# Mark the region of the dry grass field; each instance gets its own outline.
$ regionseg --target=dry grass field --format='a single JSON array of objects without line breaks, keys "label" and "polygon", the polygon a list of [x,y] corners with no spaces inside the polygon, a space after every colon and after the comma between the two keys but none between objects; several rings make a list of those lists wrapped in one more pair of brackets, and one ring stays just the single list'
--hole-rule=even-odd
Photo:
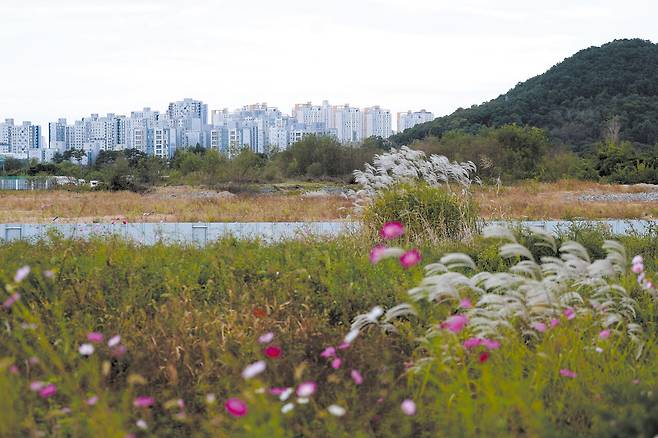
[{"label": "dry grass field", "polygon": [[[70,192],[64,191],[0,192],[0,223],[109,222],[118,219],[133,222],[198,222],[269,221],[318,221],[347,219],[350,213],[350,201],[340,196],[324,196],[310,197],[297,194],[260,194],[236,195],[189,187],[163,187],[146,194],[123,192]],[[658,203],[654,197],[649,200],[624,200],[614,196],[606,200],[607,195],[647,193],[656,193],[658,187],[642,185],[635,186],[609,185],[587,182],[566,180],[555,183],[524,183],[512,186],[487,186],[476,189],[475,194],[482,216],[487,219],[573,219],[631,218],[652,219],[658,218]],[[583,196],[592,196],[595,200],[583,200]]]},{"label": "dry grass field", "polygon": [[159,188],[151,193],[139,194],[128,192],[70,192],[64,191],[0,192],[0,222],[6,223],[15,222],[29,223],[58,222],[110,222],[117,219],[133,222],[198,222],[271,221],[275,222],[294,221],[319,221],[340,219],[349,213],[350,202],[340,197],[306,197],[295,195],[262,194],[238,195],[186,187]]},{"label": "dry grass field", "polygon": [[[573,219],[577,218],[592,219],[614,218],[619,219],[658,219],[658,195],[658,187],[647,185],[611,185],[573,180],[564,180],[554,183],[540,183],[526,182],[518,185],[498,187],[486,186],[477,190],[476,195],[482,217],[493,219]],[[639,194],[651,192],[653,200],[639,200],[635,199],[625,200],[623,194]]]}]

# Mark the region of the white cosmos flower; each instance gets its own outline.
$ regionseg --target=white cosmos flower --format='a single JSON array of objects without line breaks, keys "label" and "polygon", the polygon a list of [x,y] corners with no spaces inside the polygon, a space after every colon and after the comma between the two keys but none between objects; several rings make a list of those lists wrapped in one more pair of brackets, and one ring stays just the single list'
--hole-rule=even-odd
[{"label": "white cosmos flower", "polygon": [[244,369],[242,373],[242,377],[247,380],[252,378],[263,372],[266,368],[266,363],[263,361],[258,361],[249,365]]},{"label": "white cosmos flower", "polygon": [[279,397],[280,401],[286,401],[294,391],[293,388],[288,388],[282,393],[281,393]]},{"label": "white cosmos flower", "polygon": [[284,405],[283,405],[281,409],[281,412],[285,414],[293,410],[294,408],[294,403],[288,403]]},{"label": "white cosmos flower", "polygon": [[94,346],[89,343],[85,343],[80,345],[78,350],[81,355],[86,356],[93,354],[94,350]]},{"label": "white cosmos flower", "polygon": [[115,335],[108,340],[108,345],[109,347],[113,347],[119,344],[121,339],[122,338],[118,335]]},{"label": "white cosmos flower", "polygon": [[327,409],[329,412],[331,414],[338,417],[344,416],[346,412],[345,408],[342,407],[335,404],[331,404]]}]

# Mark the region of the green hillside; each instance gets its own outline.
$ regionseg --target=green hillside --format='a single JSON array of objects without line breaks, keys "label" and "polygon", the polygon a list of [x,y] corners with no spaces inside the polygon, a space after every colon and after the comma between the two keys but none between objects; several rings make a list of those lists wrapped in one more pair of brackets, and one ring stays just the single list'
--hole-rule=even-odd
[{"label": "green hillside", "polygon": [[508,92],[491,101],[465,109],[459,109],[450,115],[413,127],[391,138],[394,143],[400,145],[430,136],[442,136],[445,132],[456,129],[474,133],[485,127],[495,127],[513,123],[543,128],[547,131],[551,139],[569,145],[578,150],[602,139],[609,120],[617,116],[620,139],[643,145],[658,145],[658,45],[639,39],[627,40],[617,40],[599,47],[591,47],[581,51],[553,67],[543,74],[519,84]]}]

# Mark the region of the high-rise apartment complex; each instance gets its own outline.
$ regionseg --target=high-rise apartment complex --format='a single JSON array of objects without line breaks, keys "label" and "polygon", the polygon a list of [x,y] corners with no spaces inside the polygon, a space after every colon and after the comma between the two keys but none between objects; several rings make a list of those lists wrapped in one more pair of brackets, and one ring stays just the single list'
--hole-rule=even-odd
[{"label": "high-rise apartment complex", "polygon": [[30,155],[34,155],[34,150],[42,148],[42,140],[41,127],[33,124],[27,120],[20,125],[15,125],[13,119],[6,119],[0,125],[0,152],[5,154]]},{"label": "high-rise apartment complex", "polygon": [[398,132],[401,132],[416,125],[427,122],[434,120],[434,114],[423,109],[415,112],[409,111],[405,112],[401,112],[397,114],[397,126]]},{"label": "high-rise apartment complex", "polygon": [[[215,110],[209,114],[207,105],[198,100],[187,98],[180,101],[171,102],[164,113],[147,108],[132,112],[128,117],[111,113],[104,116],[93,114],[69,124],[64,117],[48,124],[49,141],[46,146],[43,141],[40,127],[27,122],[15,126],[13,119],[6,119],[0,126],[0,153],[40,159],[50,159],[55,153],[73,149],[83,149],[89,161],[93,161],[100,151],[112,151],[128,149],[136,149],[152,156],[171,158],[177,149],[199,146],[215,149],[231,157],[246,148],[256,153],[269,153],[275,150],[283,150],[308,135],[329,136],[342,143],[357,143],[368,137],[375,136],[386,138],[392,134],[391,112],[378,106],[361,109],[348,104],[335,106],[326,101],[314,106],[311,102],[295,105],[290,116],[264,103],[248,105],[233,111],[227,109]],[[432,114],[423,112],[398,114],[398,124],[404,128],[428,115],[431,120]]]}]

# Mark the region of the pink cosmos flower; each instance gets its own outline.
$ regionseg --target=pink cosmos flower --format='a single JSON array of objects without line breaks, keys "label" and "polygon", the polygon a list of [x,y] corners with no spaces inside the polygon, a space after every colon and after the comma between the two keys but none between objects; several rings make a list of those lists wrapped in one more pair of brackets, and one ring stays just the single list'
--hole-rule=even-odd
[{"label": "pink cosmos flower", "polygon": [[135,407],[142,408],[146,408],[151,406],[155,404],[155,400],[153,397],[147,396],[139,396],[134,399],[133,404]]},{"label": "pink cosmos flower", "polygon": [[550,320],[550,324],[551,328],[555,328],[559,323],[559,320],[555,318],[554,318]]},{"label": "pink cosmos flower", "polygon": [[267,357],[272,358],[278,358],[280,357],[282,353],[282,349],[280,347],[276,346],[267,346],[269,347],[265,348],[264,353]]},{"label": "pink cosmos flower", "polygon": [[541,333],[544,333],[546,330],[546,324],[542,322],[535,322],[531,324],[531,325],[533,329]]},{"label": "pink cosmos flower", "polygon": [[91,332],[87,334],[87,340],[94,343],[99,343],[103,341],[104,337],[102,333],[98,332]]},{"label": "pink cosmos flower", "polygon": [[414,401],[410,399],[405,399],[401,404],[401,409],[404,414],[410,416],[412,416],[416,414],[416,405]]},{"label": "pink cosmos flower", "polygon": [[51,270],[47,270],[43,272],[43,274],[46,278],[51,279],[54,277],[54,272]]},{"label": "pink cosmos flower", "polygon": [[610,331],[609,329],[605,329],[599,332],[599,338],[602,339],[608,339],[610,335]]},{"label": "pink cosmos flower", "polygon": [[422,257],[420,251],[414,248],[414,249],[408,251],[401,255],[399,260],[402,266],[406,269],[410,268],[417,264],[421,261]]},{"label": "pink cosmos flower", "polygon": [[42,388],[38,391],[39,396],[43,398],[49,398],[57,394],[57,389],[56,385],[51,383]]},{"label": "pink cosmos flower", "polygon": [[231,415],[235,417],[240,417],[245,416],[248,412],[248,408],[245,402],[240,399],[236,398],[229,398],[225,403],[225,410]]},{"label": "pink cosmos flower", "polygon": [[632,260],[632,264],[638,264],[643,263],[643,259],[641,255],[636,255]]},{"label": "pink cosmos flower", "polygon": [[464,309],[468,309],[472,308],[472,303],[470,299],[466,298],[460,300],[459,307],[463,308]]},{"label": "pink cosmos flower", "polygon": [[277,396],[278,396],[285,392],[288,388],[282,387],[274,387],[270,388],[270,394]]},{"label": "pink cosmos flower", "polygon": [[632,264],[631,270],[633,273],[638,274],[642,273],[644,271],[644,267],[642,263]]},{"label": "pink cosmos flower", "polygon": [[268,332],[266,333],[265,333],[258,338],[258,342],[262,344],[266,344],[272,342],[274,335],[272,332]]},{"label": "pink cosmos flower", "polygon": [[480,354],[479,358],[479,362],[482,363],[486,362],[489,358],[490,357],[490,353],[486,352],[484,352]]},{"label": "pink cosmos flower", "polygon": [[386,249],[388,249],[384,246],[382,245],[378,245],[374,247],[373,247],[370,252],[369,257],[371,264],[376,264],[380,261],[384,254]]},{"label": "pink cosmos flower", "polygon": [[640,380],[638,379],[634,379],[632,382],[633,384],[638,385],[640,382]]},{"label": "pink cosmos flower", "polygon": [[342,359],[341,359],[337,357],[331,362],[331,367],[334,369],[338,369],[341,367],[342,363]]},{"label": "pink cosmos flower", "polygon": [[500,342],[496,341],[497,340],[492,340],[485,338],[481,340],[482,345],[489,350],[494,350],[500,348]]},{"label": "pink cosmos flower", "polygon": [[453,315],[448,318],[445,322],[441,323],[440,327],[443,329],[446,329],[454,333],[459,333],[468,323],[468,318],[464,315]]},{"label": "pink cosmos flower", "polygon": [[242,377],[247,380],[252,378],[265,371],[266,367],[266,363],[263,361],[257,361],[245,367],[242,373]]},{"label": "pink cosmos flower", "polygon": [[568,307],[563,312],[567,319],[570,320],[574,319],[576,315],[574,309],[570,307]]},{"label": "pink cosmos flower", "polygon": [[96,405],[99,400],[99,397],[95,395],[86,400],[85,402],[88,406],[92,406]]},{"label": "pink cosmos flower", "polygon": [[34,392],[37,392],[44,388],[46,384],[44,382],[38,381],[34,381],[30,383],[30,390]]},{"label": "pink cosmos flower", "polygon": [[576,378],[577,374],[577,373],[568,369],[561,369],[559,372],[561,376],[571,378]]},{"label": "pink cosmos flower", "polygon": [[317,388],[317,383],[316,383],[312,381],[308,381],[301,383],[297,388],[296,393],[298,397],[308,397],[315,393]]},{"label": "pink cosmos flower", "polygon": [[17,270],[16,274],[15,272],[14,283],[18,283],[25,279],[29,274],[31,270],[31,268],[30,267],[26,265]]},{"label": "pink cosmos flower", "polygon": [[380,232],[381,237],[386,240],[394,239],[404,234],[404,226],[400,222],[395,221],[391,222],[388,222],[384,224]]},{"label": "pink cosmos flower", "polygon": [[653,283],[651,281],[647,280],[645,284],[646,288],[649,289],[653,289]]},{"label": "pink cosmos flower", "polygon": [[463,343],[463,347],[468,350],[469,349],[474,348],[481,345],[482,343],[482,339],[480,338],[474,337],[472,338],[466,339]]},{"label": "pink cosmos flower", "polygon": [[18,367],[14,364],[12,364],[8,369],[10,373],[16,375],[20,373]]},{"label": "pink cosmos flower", "polygon": [[335,356],[336,352],[335,348],[331,346],[327,347],[320,353],[321,358],[322,357],[325,358],[329,358]]},{"label": "pink cosmos flower", "polygon": [[111,355],[116,358],[120,358],[124,356],[127,352],[127,348],[123,345],[118,345],[111,350]]},{"label": "pink cosmos flower", "polygon": [[352,370],[351,373],[351,377],[356,385],[361,385],[363,382],[363,378],[361,374],[358,370]]},{"label": "pink cosmos flower", "polygon": [[15,292],[17,293],[13,293],[3,304],[3,308],[7,309],[11,308],[20,298],[21,297],[20,293]]}]

